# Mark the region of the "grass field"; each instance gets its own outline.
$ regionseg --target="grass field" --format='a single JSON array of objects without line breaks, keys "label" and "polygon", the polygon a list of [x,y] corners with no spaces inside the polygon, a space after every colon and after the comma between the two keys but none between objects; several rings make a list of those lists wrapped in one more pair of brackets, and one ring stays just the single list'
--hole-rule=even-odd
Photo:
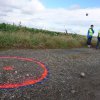
[{"label": "grass field", "polygon": [[45,48],[51,49],[62,48],[60,49],[71,48],[82,47],[86,45],[86,37],[84,36],[79,35],[75,34],[67,34],[59,32],[55,32],[46,30],[37,29],[29,28],[20,26],[12,25],[3,23],[1,24],[0,25],[0,48],[20,48],[18,49],[22,48],[35,49],[47,49]]}]

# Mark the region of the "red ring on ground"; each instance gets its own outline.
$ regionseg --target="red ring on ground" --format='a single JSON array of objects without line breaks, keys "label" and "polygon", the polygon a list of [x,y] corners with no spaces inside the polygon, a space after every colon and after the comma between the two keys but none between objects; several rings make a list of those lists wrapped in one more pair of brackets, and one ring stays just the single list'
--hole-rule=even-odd
[{"label": "red ring on ground", "polygon": [[32,62],[36,63],[36,64],[40,65],[41,69],[42,67],[44,71],[40,77],[34,80],[27,80],[21,83],[12,84],[12,83],[7,84],[9,83],[1,84],[0,83],[0,88],[4,89],[5,87],[5,89],[10,88],[16,88],[29,85],[32,85],[43,80],[45,77],[46,79],[46,77],[48,73],[48,72],[44,64],[40,62],[35,60],[36,59],[28,58],[17,57],[13,57],[5,56],[7,57],[4,56],[2,57],[0,57],[0,59],[7,59],[11,58],[21,60]]}]

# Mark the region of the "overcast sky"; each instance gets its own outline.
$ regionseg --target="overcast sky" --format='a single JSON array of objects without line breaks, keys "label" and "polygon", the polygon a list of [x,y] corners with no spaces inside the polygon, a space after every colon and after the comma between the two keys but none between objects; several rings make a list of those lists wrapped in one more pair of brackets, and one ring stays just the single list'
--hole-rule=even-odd
[{"label": "overcast sky", "polygon": [[[96,27],[94,27],[95,31],[95,35],[97,35],[97,32],[100,28],[100,5],[99,7],[100,1],[98,0],[0,0],[0,20],[1,24],[3,22],[19,24],[20,21],[22,25],[32,27],[45,29],[57,31],[65,31],[66,28],[68,31],[69,32],[73,32],[86,35],[87,33],[87,31],[91,24],[92,24]],[[88,16],[86,16],[86,13],[88,13]]]}]

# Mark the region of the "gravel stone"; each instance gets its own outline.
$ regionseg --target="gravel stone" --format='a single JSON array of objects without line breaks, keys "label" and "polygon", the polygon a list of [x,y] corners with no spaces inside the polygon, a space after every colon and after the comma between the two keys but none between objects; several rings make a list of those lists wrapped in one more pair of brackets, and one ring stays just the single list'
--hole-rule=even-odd
[{"label": "gravel stone", "polygon": [[[0,100],[100,100],[100,52],[99,48],[98,50],[91,48],[78,48],[74,49],[54,49],[34,50],[30,49],[24,50],[8,50],[0,51],[0,56],[14,56],[30,58],[34,58],[41,62],[42,62],[46,65],[49,72],[48,77],[41,82],[40,82],[31,86],[27,86],[19,88],[11,89],[0,89]],[[12,58],[9,62],[6,58],[5,60],[0,59],[0,84],[8,82],[14,81],[15,76],[16,78],[16,79],[20,80],[20,81],[26,77],[29,77],[31,78],[32,75],[40,77],[39,76],[39,74],[42,72],[38,66],[34,65],[35,68],[31,67],[34,64],[23,61],[12,60]],[[17,70],[9,71],[6,72],[2,70],[2,67],[5,66],[12,66],[12,65],[17,68],[19,68]],[[39,71],[34,72],[33,72],[32,68],[35,70],[35,69]],[[86,78],[80,78],[80,76],[84,77]],[[25,77],[22,77],[23,74]],[[23,69],[27,69],[27,71],[25,70]],[[35,79],[38,77],[34,77]]]}]

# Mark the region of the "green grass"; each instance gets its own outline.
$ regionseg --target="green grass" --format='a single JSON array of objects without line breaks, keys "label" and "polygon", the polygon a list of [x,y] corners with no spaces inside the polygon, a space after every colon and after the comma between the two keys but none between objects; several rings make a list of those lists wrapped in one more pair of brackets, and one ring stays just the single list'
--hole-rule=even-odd
[{"label": "green grass", "polygon": [[44,49],[48,48],[52,49],[63,48],[61,49],[69,48],[73,48],[85,46],[86,42],[86,37],[84,36],[79,35],[75,34],[69,34],[65,35],[65,34],[59,32],[55,32],[44,30],[42,30],[30,28],[20,26],[12,25],[3,23],[1,24],[0,25],[0,46],[1,50],[3,48],[26,48],[31,49],[29,48],[34,49]]}]

